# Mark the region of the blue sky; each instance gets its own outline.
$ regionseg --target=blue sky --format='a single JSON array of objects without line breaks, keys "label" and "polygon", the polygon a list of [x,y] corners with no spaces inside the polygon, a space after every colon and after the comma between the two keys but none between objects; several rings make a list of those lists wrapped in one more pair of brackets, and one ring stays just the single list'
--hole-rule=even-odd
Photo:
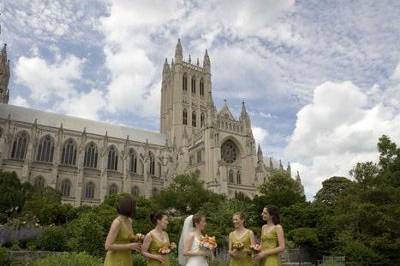
[{"label": "blue sky", "polygon": [[264,153],[292,163],[292,168],[300,171],[309,199],[319,188],[322,180],[333,175],[346,175],[356,161],[376,160],[376,140],[382,134],[387,134],[400,143],[400,1],[367,1],[322,1],[318,0],[298,1],[293,0],[235,1],[220,0],[200,1],[161,1],[101,0],[75,1],[53,0],[49,1],[5,0],[0,5],[2,31],[1,42],[7,42],[12,67],[11,88],[11,103],[46,110],[154,130],[158,130],[161,69],[165,57],[172,58],[177,38],[182,38],[185,59],[191,54],[193,62],[198,57],[202,60],[206,47],[211,58],[213,90],[216,105],[221,106],[225,97],[234,114],[239,114],[241,101],[245,100],[252,119],[255,137],[262,146]]}]

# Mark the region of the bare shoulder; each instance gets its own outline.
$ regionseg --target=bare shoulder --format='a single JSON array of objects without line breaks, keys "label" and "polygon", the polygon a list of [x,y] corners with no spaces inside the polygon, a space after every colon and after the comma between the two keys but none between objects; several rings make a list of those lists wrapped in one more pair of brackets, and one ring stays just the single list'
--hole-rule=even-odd
[{"label": "bare shoulder", "polygon": [[146,237],[151,238],[152,238],[152,236],[153,230],[149,231],[146,235]]},{"label": "bare shoulder", "polygon": [[117,227],[121,225],[121,222],[119,218],[118,217],[114,219],[111,226],[113,227]]},{"label": "bare shoulder", "polygon": [[283,231],[283,227],[279,224],[275,225],[276,230],[283,232],[281,231]]},{"label": "bare shoulder", "polygon": [[251,229],[247,229],[250,235],[254,235],[254,233]]}]

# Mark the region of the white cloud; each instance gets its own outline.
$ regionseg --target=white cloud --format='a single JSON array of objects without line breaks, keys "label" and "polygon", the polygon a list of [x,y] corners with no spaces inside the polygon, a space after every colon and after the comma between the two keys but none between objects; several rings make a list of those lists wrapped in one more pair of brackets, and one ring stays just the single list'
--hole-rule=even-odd
[{"label": "white cloud", "polygon": [[254,136],[256,143],[260,144],[261,145],[263,144],[266,138],[269,134],[267,130],[263,128],[259,127],[252,127],[253,136]]},{"label": "white cloud", "polygon": [[392,107],[378,102],[371,106],[367,103],[374,101],[368,99],[367,93],[363,91],[350,81],[340,83],[326,82],[315,89],[312,103],[305,106],[298,112],[296,126],[285,152],[290,159],[295,161],[293,167],[301,172],[308,196],[312,196],[320,187],[323,180],[334,175],[348,176],[348,172],[356,162],[377,159],[377,151],[376,144],[379,137],[383,134],[389,135],[394,141],[400,141],[400,113],[395,111]]},{"label": "white cloud", "polygon": [[62,60],[58,61],[52,64],[50,64],[45,60],[39,57],[20,57],[17,62],[15,71],[16,75],[16,82],[25,86],[30,90],[30,96],[35,102],[46,103],[54,97],[64,99],[70,97],[74,92],[74,87],[73,82],[81,77],[81,70],[84,59],[80,59],[72,55],[71,55]]},{"label": "white cloud", "polygon": [[70,115],[94,120],[99,120],[99,112],[103,110],[107,104],[105,100],[102,92],[96,89],[92,89],[89,93],[80,93],[76,95],[58,103],[56,107],[56,111]]},{"label": "white cloud", "polygon": [[30,106],[26,99],[18,95],[17,97],[13,98],[10,99],[10,104],[11,104],[24,107],[30,107]]}]

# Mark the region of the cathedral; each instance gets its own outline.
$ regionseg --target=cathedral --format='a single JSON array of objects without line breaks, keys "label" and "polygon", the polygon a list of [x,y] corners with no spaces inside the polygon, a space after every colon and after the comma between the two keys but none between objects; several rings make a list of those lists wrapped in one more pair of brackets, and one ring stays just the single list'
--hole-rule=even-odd
[{"label": "cathedral", "polygon": [[[257,194],[257,187],[268,179],[273,170],[287,171],[291,175],[290,165],[284,168],[281,162],[264,156],[260,147],[256,145],[252,130],[250,117],[243,101],[240,117],[236,118],[231,112],[226,102],[219,111],[213,102],[212,89],[211,62],[206,49],[202,63],[192,63],[190,58],[184,61],[182,43],[178,40],[175,50],[175,55],[170,63],[165,59],[162,73],[160,123],[160,133],[68,116],[9,104],[9,89],[10,67],[5,44],[0,54],[0,171],[15,171],[22,182],[27,181],[37,186],[49,186],[61,191],[64,202],[77,206],[98,204],[109,194],[124,192],[137,196],[150,197],[157,194],[179,174],[196,174],[207,189],[231,197],[242,195],[252,197]],[[297,172],[296,179],[300,184],[300,177]]]}]

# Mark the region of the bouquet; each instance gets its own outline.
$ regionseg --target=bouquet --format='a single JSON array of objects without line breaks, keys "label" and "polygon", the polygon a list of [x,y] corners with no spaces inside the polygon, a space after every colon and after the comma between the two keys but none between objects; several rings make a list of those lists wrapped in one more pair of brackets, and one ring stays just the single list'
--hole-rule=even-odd
[{"label": "bouquet", "polygon": [[200,247],[203,248],[211,250],[211,249],[215,249],[217,246],[216,240],[214,235],[212,238],[211,236],[205,235],[206,236],[202,236],[200,240]]},{"label": "bouquet", "polygon": [[129,239],[132,242],[138,242],[142,243],[144,240],[145,236],[143,234],[139,233],[133,234],[134,233],[130,234]]},{"label": "bouquet", "polygon": [[261,245],[259,244],[253,244],[255,245],[251,245],[250,248],[252,252],[257,253],[261,251]]},{"label": "bouquet", "polygon": [[166,255],[171,253],[175,248],[176,250],[176,244],[174,242],[170,242],[172,243],[165,245],[159,249],[159,253],[162,255]]},{"label": "bouquet", "polygon": [[237,250],[238,250],[238,251],[243,249],[244,248],[244,244],[240,242],[233,242],[232,245],[232,249]]}]

